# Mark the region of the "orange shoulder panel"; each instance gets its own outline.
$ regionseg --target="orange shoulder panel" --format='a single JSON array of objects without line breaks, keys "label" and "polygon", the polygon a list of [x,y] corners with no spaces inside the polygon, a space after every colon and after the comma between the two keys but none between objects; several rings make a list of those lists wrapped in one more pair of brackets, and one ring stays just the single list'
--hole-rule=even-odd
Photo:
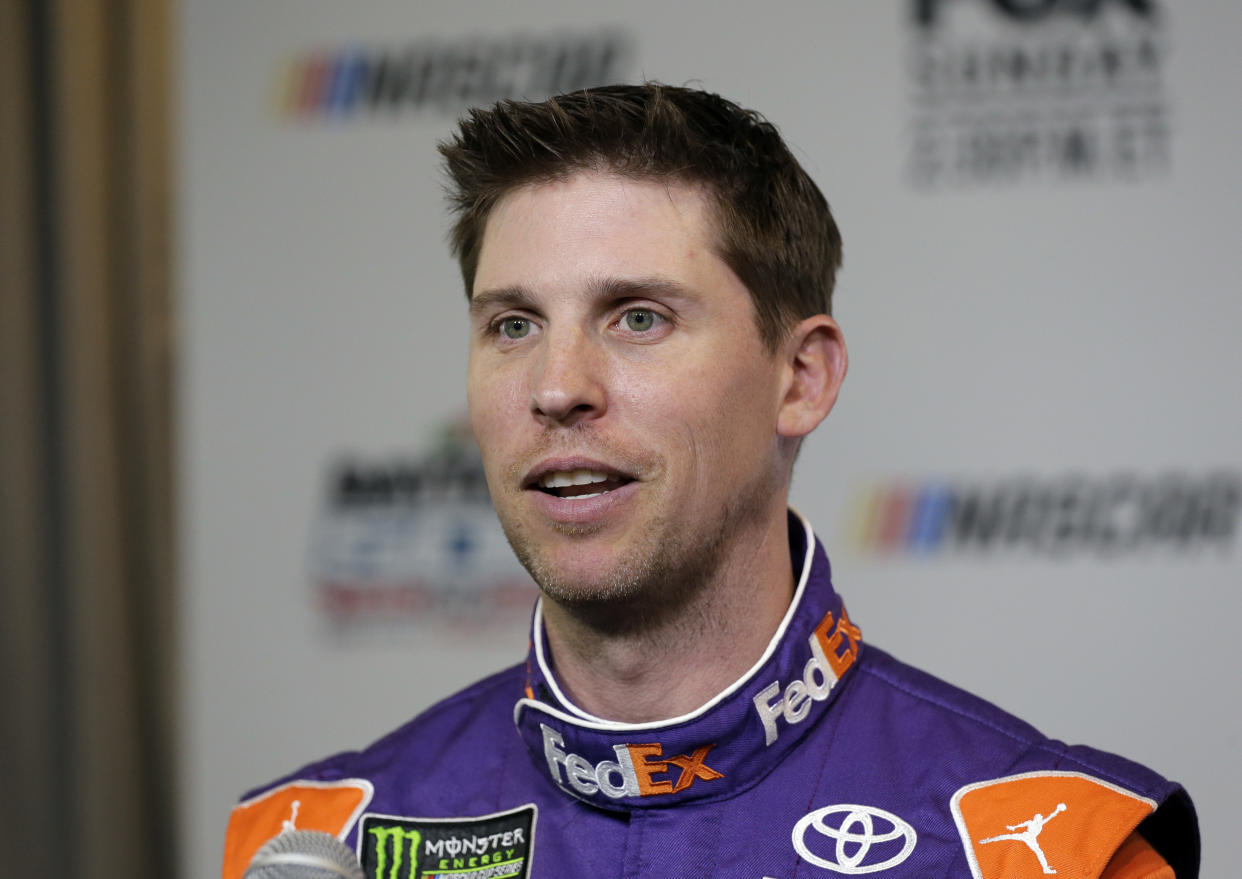
[{"label": "orange shoulder panel", "polygon": [[317,830],[343,838],[370,802],[373,792],[372,783],[363,779],[347,779],[333,782],[297,781],[282,785],[235,806],[231,813],[226,835],[222,879],[241,879],[253,856],[263,844],[286,829]]},{"label": "orange shoulder panel", "polygon": [[962,788],[954,796],[951,804],[974,879],[1041,879],[1055,873],[1059,879],[1100,879],[1108,874],[1109,863],[1141,822],[1156,807],[1154,802],[1092,776],[1067,771],[1036,771],[978,782]]},{"label": "orange shoulder panel", "polygon": [[1100,879],[1176,879],[1174,871],[1161,855],[1137,832],[1130,835],[1110,861]]}]

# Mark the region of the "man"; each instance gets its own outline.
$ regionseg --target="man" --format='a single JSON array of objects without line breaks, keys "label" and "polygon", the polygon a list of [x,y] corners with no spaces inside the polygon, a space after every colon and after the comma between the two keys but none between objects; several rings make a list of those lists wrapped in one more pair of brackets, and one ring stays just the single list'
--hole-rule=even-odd
[{"label": "man", "polygon": [[584,877],[781,877],[884,872],[891,876],[1169,878],[1197,875],[1198,839],[1193,807],[1181,787],[1119,757],[1046,739],[1029,726],[866,645],[830,583],[828,562],[807,523],[785,507],[797,445],[831,410],[847,368],[846,347],[829,305],[842,245],[826,202],[768,122],[713,94],[650,84],[595,89],[535,104],[507,103],[472,113],[443,152],[456,189],[453,246],[461,264],[470,310],[469,406],[494,503],[513,549],[542,588],[527,661],[454,695],[362,752],[337,755],[252,794],[234,810],[226,848],[225,879],[238,877],[258,845],[288,826],[336,833],[358,852],[368,877],[391,879],[426,875]]}]

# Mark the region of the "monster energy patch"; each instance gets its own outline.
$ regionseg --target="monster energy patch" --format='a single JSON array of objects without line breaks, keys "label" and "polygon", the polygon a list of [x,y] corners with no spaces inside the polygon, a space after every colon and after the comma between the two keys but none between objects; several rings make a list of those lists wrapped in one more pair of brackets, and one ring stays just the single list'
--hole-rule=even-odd
[{"label": "monster energy patch", "polygon": [[436,876],[458,879],[526,879],[529,875],[537,808],[532,804],[508,811],[474,818],[419,818],[366,814],[362,817],[358,837],[359,857],[366,879],[431,879]]}]

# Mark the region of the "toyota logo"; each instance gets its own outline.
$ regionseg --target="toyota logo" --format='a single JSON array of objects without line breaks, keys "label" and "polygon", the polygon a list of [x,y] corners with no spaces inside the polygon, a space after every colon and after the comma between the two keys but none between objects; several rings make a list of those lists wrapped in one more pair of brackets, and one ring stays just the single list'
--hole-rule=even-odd
[{"label": "toyota logo", "polygon": [[[902,863],[914,849],[918,836],[911,825],[890,812],[870,806],[842,804],[818,809],[804,816],[794,826],[792,838],[796,851],[807,862],[831,871],[847,874],[861,874],[881,871]],[[821,853],[817,854],[808,846],[806,837],[810,829],[821,837],[835,842],[835,847],[822,843],[817,846]],[[832,853],[830,857],[824,855],[829,849]]]}]

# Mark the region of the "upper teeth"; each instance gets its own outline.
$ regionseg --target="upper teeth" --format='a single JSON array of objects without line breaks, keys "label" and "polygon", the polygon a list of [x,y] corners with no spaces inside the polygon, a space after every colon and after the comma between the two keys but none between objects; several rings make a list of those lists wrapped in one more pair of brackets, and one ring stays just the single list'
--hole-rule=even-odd
[{"label": "upper teeth", "polygon": [[555,471],[545,474],[540,480],[540,486],[544,488],[556,488],[605,482],[611,478],[608,474],[598,471],[580,469],[571,471]]}]

